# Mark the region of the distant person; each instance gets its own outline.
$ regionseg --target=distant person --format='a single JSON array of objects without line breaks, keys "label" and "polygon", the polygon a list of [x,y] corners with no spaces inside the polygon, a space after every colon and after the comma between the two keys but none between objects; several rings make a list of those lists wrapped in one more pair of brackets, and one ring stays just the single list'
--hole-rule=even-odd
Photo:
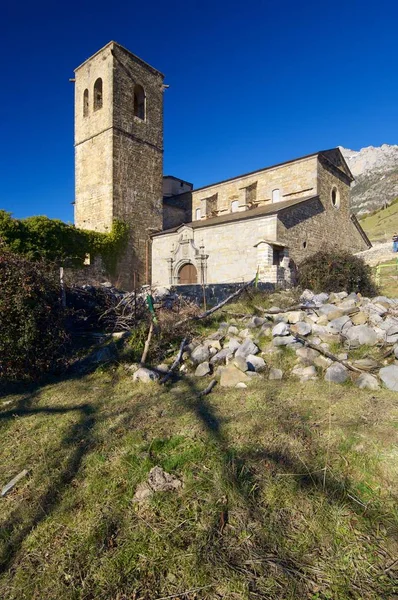
[{"label": "distant person", "polygon": [[393,252],[398,252],[398,233],[394,234],[392,239],[393,243]]}]

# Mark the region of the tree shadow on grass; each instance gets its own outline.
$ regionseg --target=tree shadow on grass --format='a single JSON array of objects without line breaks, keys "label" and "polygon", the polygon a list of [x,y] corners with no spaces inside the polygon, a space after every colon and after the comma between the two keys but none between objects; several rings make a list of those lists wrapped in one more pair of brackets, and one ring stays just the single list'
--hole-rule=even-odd
[{"label": "tree shadow on grass", "polygon": [[[202,555],[198,557],[198,563],[208,558],[209,548],[227,563],[230,568],[243,575],[250,591],[259,597],[267,597],[261,584],[263,578],[279,573],[281,582],[287,582],[298,597],[307,597],[312,589],[315,569],[311,563],[280,546],[275,545],[275,540],[284,533],[273,531],[273,523],[268,530],[263,525],[264,513],[261,506],[262,500],[258,480],[258,463],[270,466],[274,476],[286,476],[293,477],[296,485],[307,494],[323,496],[329,505],[336,505],[344,509],[348,507],[355,514],[361,517],[368,534],[375,535],[377,524],[394,521],[394,515],[381,510],[379,506],[365,505],[355,497],[355,487],[348,477],[339,477],[320,468],[320,461],[326,454],[320,440],[315,438],[309,427],[303,426],[299,414],[293,414],[286,409],[278,415],[278,426],[281,432],[292,438],[297,435],[306,451],[305,461],[287,447],[279,448],[261,446],[257,447],[249,440],[247,446],[236,450],[223,430],[223,418],[217,415],[210,396],[202,396],[196,382],[187,378],[188,393],[180,397],[179,404],[193,413],[219,451],[223,479],[226,489],[231,489],[239,498],[244,509],[246,523],[258,523],[251,541],[250,558],[243,544],[241,549],[232,548],[222,531],[219,520],[215,520],[207,534],[208,543]],[[370,593],[384,593],[395,590],[393,580],[380,592],[375,581],[370,578],[365,583]],[[351,581],[346,587],[350,597],[361,598],[361,590]],[[322,574],[318,573],[316,580],[328,586],[327,575],[322,582]],[[267,389],[264,387],[264,402],[267,402]],[[392,529],[390,535],[395,536]]]}]

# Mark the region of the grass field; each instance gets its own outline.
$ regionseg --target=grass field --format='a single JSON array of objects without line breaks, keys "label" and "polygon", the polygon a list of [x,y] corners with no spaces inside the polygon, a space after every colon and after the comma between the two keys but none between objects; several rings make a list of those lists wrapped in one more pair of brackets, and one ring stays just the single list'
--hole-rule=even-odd
[{"label": "grass field", "polygon": [[[120,365],[11,394],[0,399],[0,481],[4,484],[25,467],[30,474],[0,501],[0,597],[5,600],[84,600],[229,599],[389,600],[397,597],[398,555],[397,470],[398,395],[384,390],[373,392],[360,390],[350,383],[339,387],[320,380],[301,385],[289,378],[282,382],[258,381],[245,390],[215,388],[211,395],[201,398],[198,393],[208,382],[190,377],[167,386],[135,384]],[[183,480],[184,488],[178,492],[157,494],[145,504],[132,503],[136,487],[156,464]],[[284,368],[295,359],[289,350],[274,358],[273,365]]]},{"label": "grass field", "polygon": [[380,210],[376,213],[372,215],[360,220],[360,224],[372,242],[386,242],[391,241],[393,234],[398,233],[398,200],[395,200],[390,206],[385,209]]}]

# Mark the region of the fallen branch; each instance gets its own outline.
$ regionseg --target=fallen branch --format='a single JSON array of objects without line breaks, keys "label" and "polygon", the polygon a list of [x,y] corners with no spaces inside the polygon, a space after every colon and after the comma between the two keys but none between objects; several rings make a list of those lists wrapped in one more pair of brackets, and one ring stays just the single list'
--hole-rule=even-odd
[{"label": "fallen branch", "polygon": [[338,362],[344,366],[348,369],[354,372],[361,373],[366,372],[365,370],[355,367],[349,362],[345,360],[340,359],[331,353],[325,350],[318,345],[312,343],[303,336],[297,333],[291,333],[297,340],[320,353],[335,362]]},{"label": "fallen branch", "polygon": [[147,338],[145,344],[143,352],[140,363],[142,366],[146,361],[147,355],[148,353],[151,340],[154,326],[152,320],[151,322]]},{"label": "fallen branch", "polygon": [[238,290],[229,296],[223,301],[218,304],[214,307],[198,315],[195,315],[191,317],[188,317],[176,323],[175,326],[176,328],[189,321],[194,320],[194,321],[199,320],[206,318],[221,308],[233,299],[236,298],[251,286],[255,280],[253,279],[248,283],[243,286]]},{"label": "fallen branch", "polygon": [[201,397],[208,395],[210,393],[217,383],[218,382],[214,379],[212,379],[206,388],[198,394],[200,398]]},{"label": "fallen branch", "polygon": [[186,337],[182,340],[178,354],[175,360],[171,366],[169,370],[164,377],[160,380],[160,384],[163,384],[167,382],[172,375],[174,371],[179,364],[181,360],[184,349],[187,339]]}]

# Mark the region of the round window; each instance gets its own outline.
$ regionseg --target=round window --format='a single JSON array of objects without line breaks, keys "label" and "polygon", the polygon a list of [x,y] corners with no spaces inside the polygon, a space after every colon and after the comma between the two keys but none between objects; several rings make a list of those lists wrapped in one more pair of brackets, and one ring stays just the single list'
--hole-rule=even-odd
[{"label": "round window", "polygon": [[339,208],[340,204],[340,195],[338,190],[336,186],[334,186],[331,191],[331,200],[333,207],[338,208]]}]

